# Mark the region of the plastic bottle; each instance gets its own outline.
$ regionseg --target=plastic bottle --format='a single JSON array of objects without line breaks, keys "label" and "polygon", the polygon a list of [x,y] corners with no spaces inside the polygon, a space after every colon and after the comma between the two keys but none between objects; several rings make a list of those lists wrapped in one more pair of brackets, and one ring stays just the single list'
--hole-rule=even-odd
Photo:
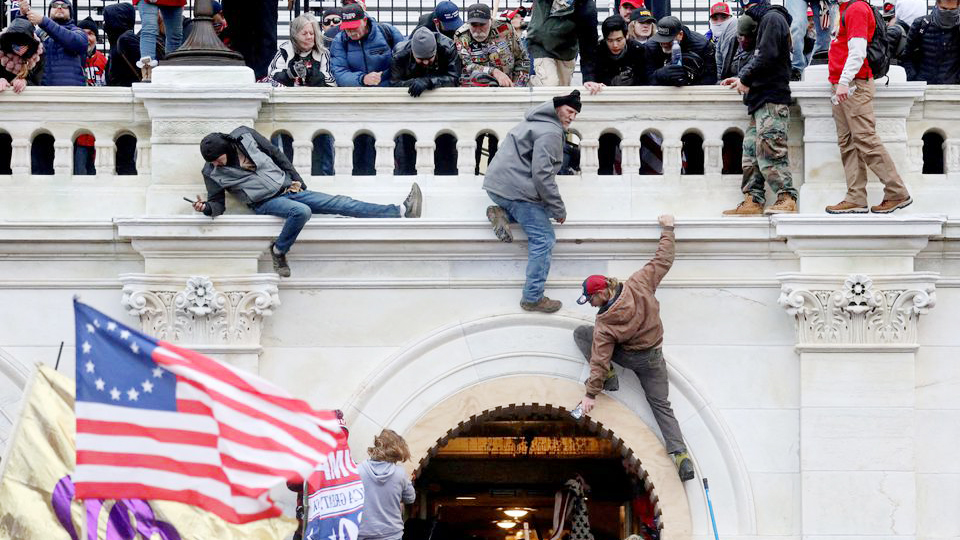
[{"label": "plastic bottle", "polygon": [[680,45],[678,41],[674,40],[672,44],[671,55],[671,64],[678,65],[682,65],[682,53]]}]

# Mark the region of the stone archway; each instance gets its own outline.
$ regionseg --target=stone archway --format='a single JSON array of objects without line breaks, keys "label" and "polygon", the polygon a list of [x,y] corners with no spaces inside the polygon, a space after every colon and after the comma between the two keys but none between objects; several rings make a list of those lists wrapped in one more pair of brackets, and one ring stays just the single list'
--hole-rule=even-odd
[{"label": "stone archway", "polygon": [[[586,320],[572,316],[515,314],[492,316],[445,326],[407,345],[379,366],[344,407],[355,455],[362,457],[373,436],[386,426],[406,436],[415,460],[419,461],[451,428],[488,409],[520,403],[573,407],[582,395],[587,366],[573,342],[571,331]],[[664,539],[686,539],[712,534],[706,502],[699,480],[681,484],[658,436],[658,430],[635,375],[621,376],[621,391],[601,396],[591,418],[618,435],[640,461],[656,489],[662,519]],[[755,508],[746,470],[738,450],[722,420],[689,377],[670,364],[669,348],[666,353],[671,386],[671,398],[690,452],[702,476],[710,477],[714,508],[721,517],[720,532],[725,535],[757,535]]]}]

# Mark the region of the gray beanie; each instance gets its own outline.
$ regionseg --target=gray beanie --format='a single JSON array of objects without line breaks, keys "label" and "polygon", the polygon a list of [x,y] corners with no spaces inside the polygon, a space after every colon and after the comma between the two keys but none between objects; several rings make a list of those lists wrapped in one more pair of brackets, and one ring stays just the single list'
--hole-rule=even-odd
[{"label": "gray beanie", "polygon": [[425,27],[419,27],[413,34],[411,38],[411,48],[414,57],[418,59],[429,59],[435,56],[437,48],[437,42],[434,33]]}]

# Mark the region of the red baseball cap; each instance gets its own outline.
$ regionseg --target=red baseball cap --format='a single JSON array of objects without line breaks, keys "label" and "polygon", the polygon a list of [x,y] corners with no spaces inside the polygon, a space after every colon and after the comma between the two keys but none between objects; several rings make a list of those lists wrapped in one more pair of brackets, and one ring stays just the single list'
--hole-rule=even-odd
[{"label": "red baseball cap", "polygon": [[644,0],[621,0],[620,5],[628,6],[632,6],[635,8],[639,8],[644,6]]},{"label": "red baseball cap", "polygon": [[711,18],[715,15],[720,14],[724,14],[728,16],[732,16],[732,12],[730,7],[728,3],[720,1],[714,4],[710,7],[709,16]]},{"label": "red baseball cap", "polygon": [[342,8],[340,29],[354,29],[359,27],[366,18],[366,14],[362,5],[358,3],[353,3]]},{"label": "red baseball cap", "polygon": [[583,292],[581,296],[576,302],[581,305],[588,303],[591,296],[605,289],[607,285],[607,280],[605,276],[601,275],[592,275],[583,281],[582,288]]}]

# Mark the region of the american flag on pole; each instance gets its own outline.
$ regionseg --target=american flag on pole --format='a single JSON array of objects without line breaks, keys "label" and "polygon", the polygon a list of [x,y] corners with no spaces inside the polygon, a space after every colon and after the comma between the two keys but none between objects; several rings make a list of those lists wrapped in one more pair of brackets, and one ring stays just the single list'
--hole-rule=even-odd
[{"label": "american flag on pole", "polygon": [[286,481],[300,482],[332,453],[344,435],[334,411],[318,411],[262,379],[195,352],[148,337],[75,300],[76,332],[76,468],[73,476],[77,498],[112,499],[130,498],[173,500],[202,508],[233,524],[280,516],[281,510],[269,499],[268,490]]}]

